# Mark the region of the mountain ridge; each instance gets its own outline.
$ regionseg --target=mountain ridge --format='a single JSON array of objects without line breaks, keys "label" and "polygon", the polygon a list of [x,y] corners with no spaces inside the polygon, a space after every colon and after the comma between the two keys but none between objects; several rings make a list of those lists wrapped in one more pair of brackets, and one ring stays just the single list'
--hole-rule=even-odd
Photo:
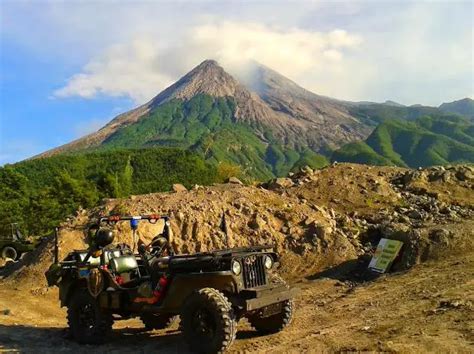
[{"label": "mountain ridge", "polygon": [[343,162],[352,162],[376,165],[392,165],[416,168],[422,166],[443,165],[451,163],[474,163],[474,125],[468,119],[455,115],[445,115],[436,116],[425,116],[413,121],[389,120],[382,122],[365,141],[353,143],[344,146],[333,153],[332,159]]},{"label": "mountain ridge", "polygon": [[[319,168],[328,162],[321,154],[328,157],[335,151],[349,144],[355,144],[361,148],[361,142],[368,138],[378,125],[394,119],[413,121],[425,116],[436,116],[443,113],[437,107],[413,106],[404,106],[392,101],[381,103],[343,101],[315,94],[275,71],[261,64],[254,62],[247,66],[246,75],[231,75],[214,60],[205,60],[143,105],[117,116],[96,132],[36,156],[43,157],[64,153],[115,148],[138,148],[154,146],[177,147],[199,153],[206,159],[218,164],[225,161],[238,165],[252,176],[259,178],[268,178],[275,175],[283,175],[299,166],[306,164]],[[370,153],[378,164],[391,161]],[[455,138],[465,139],[466,133],[458,132]],[[440,124],[425,129],[439,128]]]},{"label": "mountain ridge", "polygon": [[474,120],[474,99],[469,98],[462,99],[444,103],[439,106],[439,109],[447,113],[451,113],[460,114],[468,117]]},{"label": "mountain ridge", "polygon": [[[268,89],[266,95],[252,91],[229,74],[214,60],[205,60],[173,84],[162,91],[148,102],[143,105],[117,116],[96,132],[40,154],[34,157],[43,157],[66,152],[100,146],[104,141],[118,130],[132,124],[136,123],[154,109],[174,99],[178,99],[186,101],[199,94],[207,94],[213,97],[232,97],[236,100],[235,121],[248,123],[265,142],[265,132],[270,129],[274,137],[293,148],[305,145],[316,151],[329,146],[338,146],[344,143],[363,138],[367,136],[371,129],[367,129],[364,125],[348,114],[346,108],[335,110],[331,108],[321,110],[321,105],[327,105],[329,101],[340,102],[336,100],[322,97],[312,93],[300,87],[295,83],[272,70],[262,66],[264,75],[269,76],[273,81],[277,76],[281,86],[287,86],[291,82],[292,90],[298,94],[288,98],[289,90],[279,90],[274,86]],[[320,100],[319,107],[311,107],[307,102],[316,96]],[[327,129],[327,120],[333,120],[331,129]],[[296,98],[300,100],[296,105],[289,101]],[[306,101],[302,102],[303,96]]]}]

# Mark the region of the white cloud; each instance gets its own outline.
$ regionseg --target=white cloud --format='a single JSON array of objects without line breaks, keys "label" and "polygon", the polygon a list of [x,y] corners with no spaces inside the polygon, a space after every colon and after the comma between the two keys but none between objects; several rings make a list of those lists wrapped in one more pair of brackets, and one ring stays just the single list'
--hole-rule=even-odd
[{"label": "white cloud", "polygon": [[113,96],[121,96],[125,95],[130,97],[138,103],[142,103],[151,97],[155,91],[157,87],[163,87],[171,80],[156,68],[158,57],[157,48],[152,41],[144,39],[131,41],[131,43],[119,45],[115,45],[109,48],[100,56],[92,60],[84,67],[82,72],[74,75],[69,80],[66,86],[55,91],[55,97],[62,97],[79,96],[85,98],[92,98],[101,94]]},{"label": "white cloud", "polygon": [[130,96],[138,103],[148,99],[204,59],[213,57],[229,68],[244,58],[252,58],[278,71],[314,92],[343,99],[384,101],[390,99],[408,104],[415,103],[434,104],[471,95],[474,90],[472,1],[350,1],[333,2],[323,1],[273,2],[261,1],[221,2],[212,1],[138,1],[111,5],[109,1],[63,2],[8,2],[8,6],[3,6],[3,19],[0,34],[29,49],[32,56],[44,61],[56,61],[75,73],[55,94],[59,97],[77,96],[90,98],[102,95]]},{"label": "white cloud", "polygon": [[79,96],[85,98],[92,98],[102,94],[114,96],[129,96],[138,103],[142,103],[150,99],[166,86],[204,59],[210,58],[215,59],[231,70],[249,60],[255,60],[278,70],[282,73],[295,79],[309,72],[338,71],[346,51],[354,50],[361,44],[362,38],[358,35],[349,33],[343,30],[335,30],[327,32],[308,31],[296,28],[285,30],[253,23],[224,21],[210,24],[198,25],[185,32],[182,37],[175,40],[178,44],[156,41],[150,38],[135,39],[128,43],[110,47],[102,54],[88,63],[81,72],[71,77],[65,86],[54,93],[56,97]]}]

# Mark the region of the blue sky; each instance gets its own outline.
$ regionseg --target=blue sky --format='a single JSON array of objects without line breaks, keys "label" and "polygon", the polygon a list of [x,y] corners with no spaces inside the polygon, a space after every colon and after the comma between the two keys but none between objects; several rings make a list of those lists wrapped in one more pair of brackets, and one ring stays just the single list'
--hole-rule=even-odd
[{"label": "blue sky", "polygon": [[12,163],[65,143],[97,129],[118,114],[145,102],[204,59],[215,58],[228,70],[236,72],[247,59],[255,59],[287,76],[316,93],[349,100],[384,101],[390,99],[406,104],[438,105],[443,102],[473,96],[473,2],[443,1],[367,1],[363,2],[323,1],[218,1],[76,1],[7,1],[0,1],[0,164]]}]

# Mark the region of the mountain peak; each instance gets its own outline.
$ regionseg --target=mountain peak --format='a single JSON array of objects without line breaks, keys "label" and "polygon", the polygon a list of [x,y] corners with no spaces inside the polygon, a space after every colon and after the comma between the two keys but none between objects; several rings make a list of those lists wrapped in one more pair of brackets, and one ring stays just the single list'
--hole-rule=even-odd
[{"label": "mountain peak", "polygon": [[[369,135],[371,129],[349,114],[346,106],[339,101],[316,95],[302,88],[294,82],[273,70],[255,62],[250,65],[243,65],[243,70],[249,73],[248,79],[254,80],[255,86],[243,84],[227,72],[214,60],[207,59],[202,62],[147,103],[131,111],[119,115],[98,131],[68,144],[43,154],[45,156],[64,151],[70,151],[95,146],[106,145],[126,129],[134,124],[141,129],[148,129],[151,125],[146,122],[154,122],[155,116],[150,114],[171,100],[190,101],[200,94],[218,98],[226,98],[218,102],[232,101],[232,121],[244,124],[251,130],[257,139],[266,145],[271,141],[279,141],[286,146],[299,149],[302,145],[317,150],[330,146],[339,146],[343,143],[365,138]],[[154,135],[154,140],[149,144],[156,144],[170,132],[160,131],[153,125],[153,129],[146,132],[147,136]],[[183,121],[178,125],[186,124],[187,112],[183,111]],[[217,110],[222,109],[216,106]],[[238,72],[236,77],[240,77]]]},{"label": "mountain peak", "polygon": [[175,98],[188,100],[198,94],[207,94],[214,97],[234,96],[239,92],[245,89],[229,74],[219,65],[217,61],[211,59],[207,59],[201,63],[181,78],[174,84],[167,88],[152,100],[152,105],[156,106]]},{"label": "mountain peak", "polygon": [[439,106],[439,110],[440,109],[445,112],[450,113],[460,114],[472,118],[470,119],[474,119],[474,100],[470,98],[465,98],[463,99],[462,99],[451,102],[444,103]]},{"label": "mountain peak", "polygon": [[214,66],[220,67],[219,63],[216,60],[212,59],[207,59],[205,60],[199,64],[196,68],[214,67],[216,67]]}]

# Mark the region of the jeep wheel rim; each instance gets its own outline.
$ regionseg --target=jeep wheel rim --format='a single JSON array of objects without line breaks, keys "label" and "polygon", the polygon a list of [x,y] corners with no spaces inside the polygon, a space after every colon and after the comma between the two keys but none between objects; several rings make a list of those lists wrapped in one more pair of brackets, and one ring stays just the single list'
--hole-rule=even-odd
[{"label": "jeep wheel rim", "polygon": [[80,307],[79,310],[79,319],[81,326],[82,326],[89,331],[95,327],[95,312],[93,307],[92,304],[84,304],[86,305]]},{"label": "jeep wheel rim", "polygon": [[216,330],[216,324],[214,319],[211,313],[206,309],[199,309],[194,313],[192,321],[194,331],[198,336],[207,338],[208,339],[213,338]]},{"label": "jeep wheel rim", "polygon": [[15,260],[17,256],[17,253],[15,249],[10,247],[6,247],[3,252],[3,257]]}]

